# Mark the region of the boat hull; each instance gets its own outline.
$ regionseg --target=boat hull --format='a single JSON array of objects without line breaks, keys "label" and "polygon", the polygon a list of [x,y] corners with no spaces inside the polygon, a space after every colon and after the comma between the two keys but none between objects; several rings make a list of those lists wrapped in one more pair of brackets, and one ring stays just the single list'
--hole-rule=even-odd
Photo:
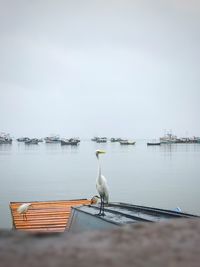
[{"label": "boat hull", "polygon": [[[95,215],[90,214],[83,212],[79,209],[76,209],[72,208],[72,214],[68,222],[67,228],[70,232],[74,233],[91,230],[100,230],[107,229],[116,228],[118,225],[108,221],[104,220],[99,217]],[[98,213],[98,210],[95,212]]]},{"label": "boat hull", "polygon": [[124,203],[115,202],[105,206],[105,216],[98,216],[99,210],[99,205],[87,205],[76,207],[72,207],[72,210],[70,218],[68,221],[67,229],[71,232],[79,232],[87,230],[95,230],[108,229],[118,227],[127,224],[134,224],[144,222],[158,222],[165,221],[169,219],[186,218],[200,218],[200,217],[194,215],[172,210],[167,210],[149,207],[135,205]]},{"label": "boat hull", "polygon": [[128,141],[120,141],[120,144],[123,145],[135,145],[136,142]]},{"label": "boat hull", "polygon": [[69,141],[61,140],[61,145],[68,145],[77,146],[78,145],[80,141],[79,140]]},{"label": "boat hull", "polygon": [[156,143],[152,143],[148,142],[147,145],[150,146],[157,146],[161,144],[160,142]]}]

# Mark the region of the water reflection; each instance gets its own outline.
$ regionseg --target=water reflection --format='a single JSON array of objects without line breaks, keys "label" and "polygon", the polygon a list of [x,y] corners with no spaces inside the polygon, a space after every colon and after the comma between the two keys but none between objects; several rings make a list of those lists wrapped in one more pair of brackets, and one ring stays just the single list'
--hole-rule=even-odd
[{"label": "water reflection", "polygon": [[56,143],[44,143],[46,149],[51,149],[49,150],[60,148],[61,146],[62,145],[58,142],[54,142]]},{"label": "water reflection", "polygon": [[10,213],[8,203],[14,201],[47,200],[61,199],[84,198],[96,194],[95,184],[97,165],[95,154],[95,150],[99,149],[106,150],[107,153],[101,158],[103,171],[108,180],[110,191],[111,201],[119,201],[165,208],[172,208],[179,205],[184,211],[198,213],[200,214],[200,208],[198,204],[200,200],[199,190],[200,184],[200,167],[199,163],[200,155],[200,144],[176,144],[156,146],[147,146],[145,141],[137,141],[135,145],[121,145],[118,143],[95,143],[91,141],[82,140],[78,146],[61,145],[60,143],[29,145],[15,142],[11,145],[7,144],[0,145],[0,158],[1,162],[0,175],[1,179],[0,194],[0,214],[2,215],[0,219],[0,227],[8,227],[10,218]]},{"label": "water reflection", "polygon": [[80,145],[61,145],[62,152],[63,152],[66,153],[64,152],[77,153],[79,149],[79,147]]},{"label": "water reflection", "polygon": [[34,151],[39,149],[38,144],[25,144],[24,147],[24,149],[30,151],[34,150]]},{"label": "water reflection", "polygon": [[12,144],[0,144],[0,153],[4,155],[6,154],[10,154],[12,150]]},{"label": "water reflection", "polygon": [[189,152],[198,151],[196,152],[200,151],[200,144],[161,144],[159,147],[161,152],[166,152],[170,153],[175,152]]},{"label": "water reflection", "polygon": [[96,147],[107,147],[108,145],[108,143],[107,142],[103,143],[101,143],[93,142],[95,148]]},{"label": "water reflection", "polygon": [[[40,151],[40,147],[39,146],[41,145],[37,144],[26,144],[23,142],[18,142],[16,146],[17,150],[20,154],[25,154],[33,152],[36,153],[34,152]],[[14,151],[15,149],[15,143],[14,145]]]}]

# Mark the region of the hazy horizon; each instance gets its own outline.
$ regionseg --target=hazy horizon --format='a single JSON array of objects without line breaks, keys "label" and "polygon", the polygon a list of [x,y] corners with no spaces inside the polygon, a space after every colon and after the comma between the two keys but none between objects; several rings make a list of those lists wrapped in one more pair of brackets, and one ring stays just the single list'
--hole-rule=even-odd
[{"label": "hazy horizon", "polygon": [[16,137],[24,136],[39,137],[44,137],[52,133],[62,136],[77,136],[85,138],[89,138],[95,135],[104,136],[142,138],[158,138],[164,134],[164,129],[169,130],[178,136],[200,136],[200,126],[198,122],[200,111],[199,101],[200,97],[199,85],[200,81],[200,2],[196,0],[168,0],[158,1],[104,0],[50,1],[0,0],[0,132],[7,132]]}]

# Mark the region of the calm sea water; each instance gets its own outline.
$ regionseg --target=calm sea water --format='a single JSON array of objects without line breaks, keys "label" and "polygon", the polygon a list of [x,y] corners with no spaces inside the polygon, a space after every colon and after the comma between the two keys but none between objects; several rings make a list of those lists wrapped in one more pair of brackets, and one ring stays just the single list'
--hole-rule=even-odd
[{"label": "calm sea water", "polygon": [[62,146],[59,144],[49,144],[41,143],[38,145],[27,145],[15,142],[11,145],[0,145],[0,228],[12,228],[9,206],[9,202],[14,201],[25,201],[56,200],[80,198],[90,198],[96,194],[95,184],[97,173],[97,161],[95,154],[95,149],[103,149],[108,152],[101,156],[102,172],[108,180],[111,201],[118,201],[163,208],[172,209],[178,206],[185,212],[200,214],[200,144],[178,144],[147,147],[146,141],[137,141],[135,146],[123,146],[118,143],[97,144],[91,141],[82,141],[78,147]]}]

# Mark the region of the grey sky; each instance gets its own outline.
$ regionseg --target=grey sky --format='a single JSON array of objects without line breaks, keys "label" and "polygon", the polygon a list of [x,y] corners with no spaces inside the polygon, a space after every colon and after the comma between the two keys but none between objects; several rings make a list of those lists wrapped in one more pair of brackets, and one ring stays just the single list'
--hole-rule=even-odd
[{"label": "grey sky", "polygon": [[91,137],[95,135],[141,138],[150,138],[162,136],[164,129],[172,129],[178,136],[191,135],[200,136],[200,125],[199,121],[200,107],[199,103],[200,99],[200,2],[192,0],[135,0],[70,0],[45,0],[0,0],[0,131],[6,131],[17,137],[22,135],[37,136],[46,136],[51,133],[57,133],[63,136]]}]

